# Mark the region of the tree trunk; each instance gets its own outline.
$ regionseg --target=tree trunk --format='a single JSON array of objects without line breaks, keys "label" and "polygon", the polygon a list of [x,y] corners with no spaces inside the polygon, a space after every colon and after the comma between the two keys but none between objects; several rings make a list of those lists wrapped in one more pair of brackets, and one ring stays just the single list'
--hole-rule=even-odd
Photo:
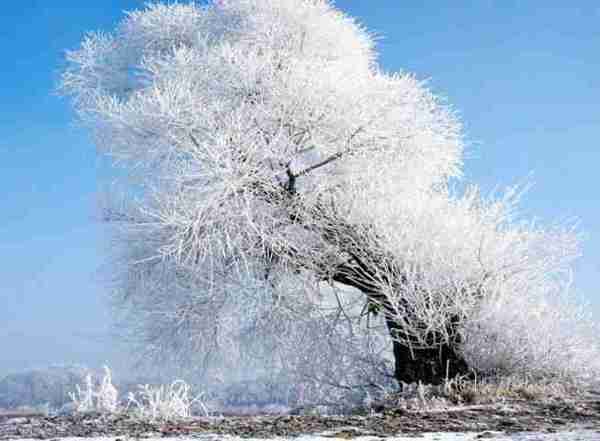
[{"label": "tree trunk", "polygon": [[[394,319],[393,309],[386,296],[378,293],[374,284],[372,276],[365,276],[368,270],[364,265],[356,266],[340,266],[337,273],[333,275],[333,280],[344,285],[351,286],[363,292],[372,303],[379,306],[376,308],[385,314],[387,326],[392,340],[395,365],[395,377],[399,384],[416,382],[420,381],[425,384],[442,384],[446,378],[452,378],[458,375],[465,375],[469,373],[469,366],[459,352],[458,347],[461,342],[459,336],[455,331],[460,323],[458,317],[454,317],[449,323],[448,335],[456,335],[452,342],[435,345],[432,343],[432,348],[420,349],[411,348],[399,342],[398,336],[402,335],[402,329]],[[430,335],[431,342],[443,341],[442,336]]]},{"label": "tree trunk", "polygon": [[420,381],[425,384],[442,384],[446,378],[452,378],[458,375],[466,375],[469,371],[469,367],[465,360],[457,351],[458,339],[451,343],[445,343],[437,347],[422,349],[412,349],[401,343],[394,337],[400,332],[396,323],[392,320],[388,319],[387,324],[393,343],[393,350],[395,365],[395,377],[399,384],[408,383],[408,384]]},{"label": "tree trunk", "polygon": [[419,382],[426,384],[442,384],[446,378],[452,378],[458,375],[466,375],[471,371],[464,358],[460,355],[459,348],[461,341],[459,335],[456,330],[460,324],[459,318],[455,317],[451,320],[446,335],[454,336],[453,340],[445,343],[435,344],[434,342],[445,341],[441,335],[430,335],[428,340],[432,342],[431,347],[423,349],[411,348],[398,340],[411,340],[407,338],[399,339],[398,336],[402,336],[402,328],[394,318],[394,310],[391,306],[386,296],[378,293],[372,281],[373,277],[369,276],[365,277],[366,269],[340,266],[339,272],[333,275],[333,280],[339,283],[356,288],[365,294],[368,300],[377,306],[376,310],[380,311],[385,314],[387,327],[392,340],[395,365],[395,378],[399,384]]}]

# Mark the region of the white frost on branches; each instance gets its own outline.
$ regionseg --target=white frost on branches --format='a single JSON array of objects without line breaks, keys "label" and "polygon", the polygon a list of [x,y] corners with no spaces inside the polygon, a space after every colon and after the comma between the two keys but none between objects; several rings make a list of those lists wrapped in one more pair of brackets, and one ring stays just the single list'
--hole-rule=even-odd
[{"label": "white frost on branches", "polygon": [[95,391],[92,375],[88,373],[85,378],[85,385],[82,387],[76,384],[76,393],[70,391],[69,395],[78,412],[88,412],[95,411],[113,413],[117,411],[118,407],[118,391],[112,383],[112,377],[110,369],[106,366],[104,366],[105,375]]},{"label": "white frost on branches", "polygon": [[207,417],[209,411],[201,400],[202,393],[194,398],[190,396],[191,388],[187,383],[181,380],[175,380],[169,385],[152,386],[147,384],[139,385],[137,393],[129,392],[126,405],[122,406],[119,401],[118,390],[112,383],[111,369],[104,365],[105,374],[95,391],[91,373],[87,375],[83,386],[76,385],[76,393],[72,392],[69,395],[77,412],[83,412],[118,413],[132,410],[134,415],[142,419],[151,421],[164,420],[177,420],[191,417],[193,406],[198,406]]},{"label": "white frost on branches", "polygon": [[[341,288],[339,281],[366,265],[371,289],[375,286],[404,332],[397,337],[413,347],[427,347],[457,338],[448,334],[448,322],[458,316],[466,355],[475,366],[489,370],[521,365],[528,370],[570,370],[587,362],[568,363],[565,352],[547,364],[529,331],[543,329],[567,346],[545,352],[585,349],[585,343],[565,331],[582,317],[560,300],[572,261],[578,254],[578,237],[570,227],[546,227],[520,220],[516,210],[520,192],[512,190],[500,197],[484,199],[475,188],[462,192],[451,190],[452,179],[461,177],[463,145],[460,124],[453,112],[410,74],[387,74],[378,65],[373,40],[365,29],[324,0],[230,0],[203,7],[193,4],[150,4],[143,10],[129,13],[112,34],[88,34],[79,49],[68,53],[69,66],[63,74],[62,91],[71,96],[82,120],[93,130],[98,147],[123,169],[124,196],[106,207],[105,220],[117,227],[114,255],[118,305],[131,312],[129,324],[150,353],[200,354],[205,360],[241,360],[249,347],[240,343],[246,335],[261,335],[263,347],[284,351],[277,364],[293,363],[300,343],[328,346],[322,356],[331,356],[331,346],[340,346],[339,366],[358,366],[353,355],[384,352],[385,321],[366,313],[365,297]],[[430,342],[432,331],[444,341]]]}]

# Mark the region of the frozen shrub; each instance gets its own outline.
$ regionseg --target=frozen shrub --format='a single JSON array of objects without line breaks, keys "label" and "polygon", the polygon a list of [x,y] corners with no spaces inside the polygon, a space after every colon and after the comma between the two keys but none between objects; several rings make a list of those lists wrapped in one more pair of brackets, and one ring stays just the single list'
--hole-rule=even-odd
[{"label": "frozen shrub", "polygon": [[113,413],[118,411],[118,392],[116,388],[112,383],[112,375],[110,369],[104,365],[104,376],[96,390],[95,390],[91,374],[87,374],[85,378],[85,382],[84,386],[76,385],[76,393],[71,391],[70,396],[77,412],[89,412],[93,411]]},{"label": "frozen shrub", "polygon": [[95,394],[93,388],[92,378],[91,374],[87,374],[85,378],[85,384],[82,386],[76,384],[76,393],[74,392],[70,393],[70,396],[73,403],[77,412],[89,412],[94,410],[94,396]]},{"label": "frozen shrub", "polygon": [[112,413],[123,412],[131,410],[137,417],[154,421],[160,419],[170,420],[189,417],[194,406],[199,407],[204,414],[208,415],[208,411],[200,396],[194,398],[190,396],[190,386],[182,380],[175,381],[169,386],[138,385],[138,393],[129,392],[125,406],[119,403],[117,388],[112,384],[112,375],[110,369],[105,366],[103,378],[96,387],[91,375],[87,375],[83,386],[76,385],[76,393],[70,394],[76,412],[91,412]]},{"label": "frozen shrub", "polygon": [[180,379],[172,383],[168,386],[161,386],[155,387],[148,385],[141,386],[138,395],[130,393],[128,398],[129,404],[135,406],[134,413],[141,418],[153,421],[158,420],[170,420],[186,418],[190,417],[193,406],[197,405],[205,415],[208,415],[208,410],[201,400],[201,395],[194,398],[190,397],[190,386]]},{"label": "frozen shrub", "polygon": [[529,287],[530,291],[526,293],[517,290],[499,298],[482,303],[480,310],[466,323],[464,331],[464,352],[471,365],[484,374],[514,375],[534,379],[562,379],[566,381],[591,382],[600,378],[600,342],[598,338],[600,329],[591,317],[583,302],[575,303],[560,286],[556,292],[543,291],[543,286],[536,291],[536,287]]}]

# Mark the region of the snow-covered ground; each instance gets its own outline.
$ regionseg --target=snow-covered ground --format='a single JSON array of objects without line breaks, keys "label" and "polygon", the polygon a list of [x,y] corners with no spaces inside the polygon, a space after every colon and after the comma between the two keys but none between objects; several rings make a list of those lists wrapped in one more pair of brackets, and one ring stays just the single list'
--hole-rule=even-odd
[{"label": "snow-covered ground", "polygon": [[[600,441],[600,432],[585,430],[567,432],[545,433],[529,432],[515,433],[509,435],[497,432],[469,433],[427,433],[415,436],[401,436],[384,438],[388,441],[470,441],[485,439],[491,439],[497,441]],[[260,441],[264,440],[249,438],[241,438],[227,435],[207,434],[200,434],[193,437],[186,437],[146,438],[145,441]],[[113,436],[111,437],[81,438],[70,437],[66,438],[54,438],[53,441],[128,441],[134,439],[121,436]],[[348,441],[345,439],[311,435],[298,437],[296,441]],[[382,438],[370,437],[359,437],[352,440],[359,441],[380,441]],[[269,441],[291,440],[291,438],[274,438]],[[32,439],[24,439],[20,441],[39,441]]]}]

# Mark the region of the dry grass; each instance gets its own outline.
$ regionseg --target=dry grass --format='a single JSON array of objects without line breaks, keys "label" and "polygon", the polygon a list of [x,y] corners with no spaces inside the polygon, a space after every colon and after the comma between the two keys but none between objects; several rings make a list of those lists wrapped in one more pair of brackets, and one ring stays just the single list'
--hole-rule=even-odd
[{"label": "dry grass", "polygon": [[457,378],[446,381],[443,387],[444,396],[454,403],[477,404],[495,403],[500,401],[511,400],[541,401],[551,399],[568,399],[578,395],[581,391],[576,385],[557,381],[534,381],[512,376],[514,377],[492,377],[480,380],[476,379],[468,380]]},{"label": "dry grass", "polygon": [[470,378],[458,377],[446,380],[443,384],[439,386],[418,384],[404,384],[402,392],[391,393],[381,401],[376,402],[371,408],[399,408],[419,410],[423,410],[465,405],[491,405],[517,401],[536,401],[541,402],[553,400],[569,401],[579,398],[585,394],[585,388],[579,385],[565,381],[551,380],[534,380],[512,376],[496,376],[498,377]]}]

